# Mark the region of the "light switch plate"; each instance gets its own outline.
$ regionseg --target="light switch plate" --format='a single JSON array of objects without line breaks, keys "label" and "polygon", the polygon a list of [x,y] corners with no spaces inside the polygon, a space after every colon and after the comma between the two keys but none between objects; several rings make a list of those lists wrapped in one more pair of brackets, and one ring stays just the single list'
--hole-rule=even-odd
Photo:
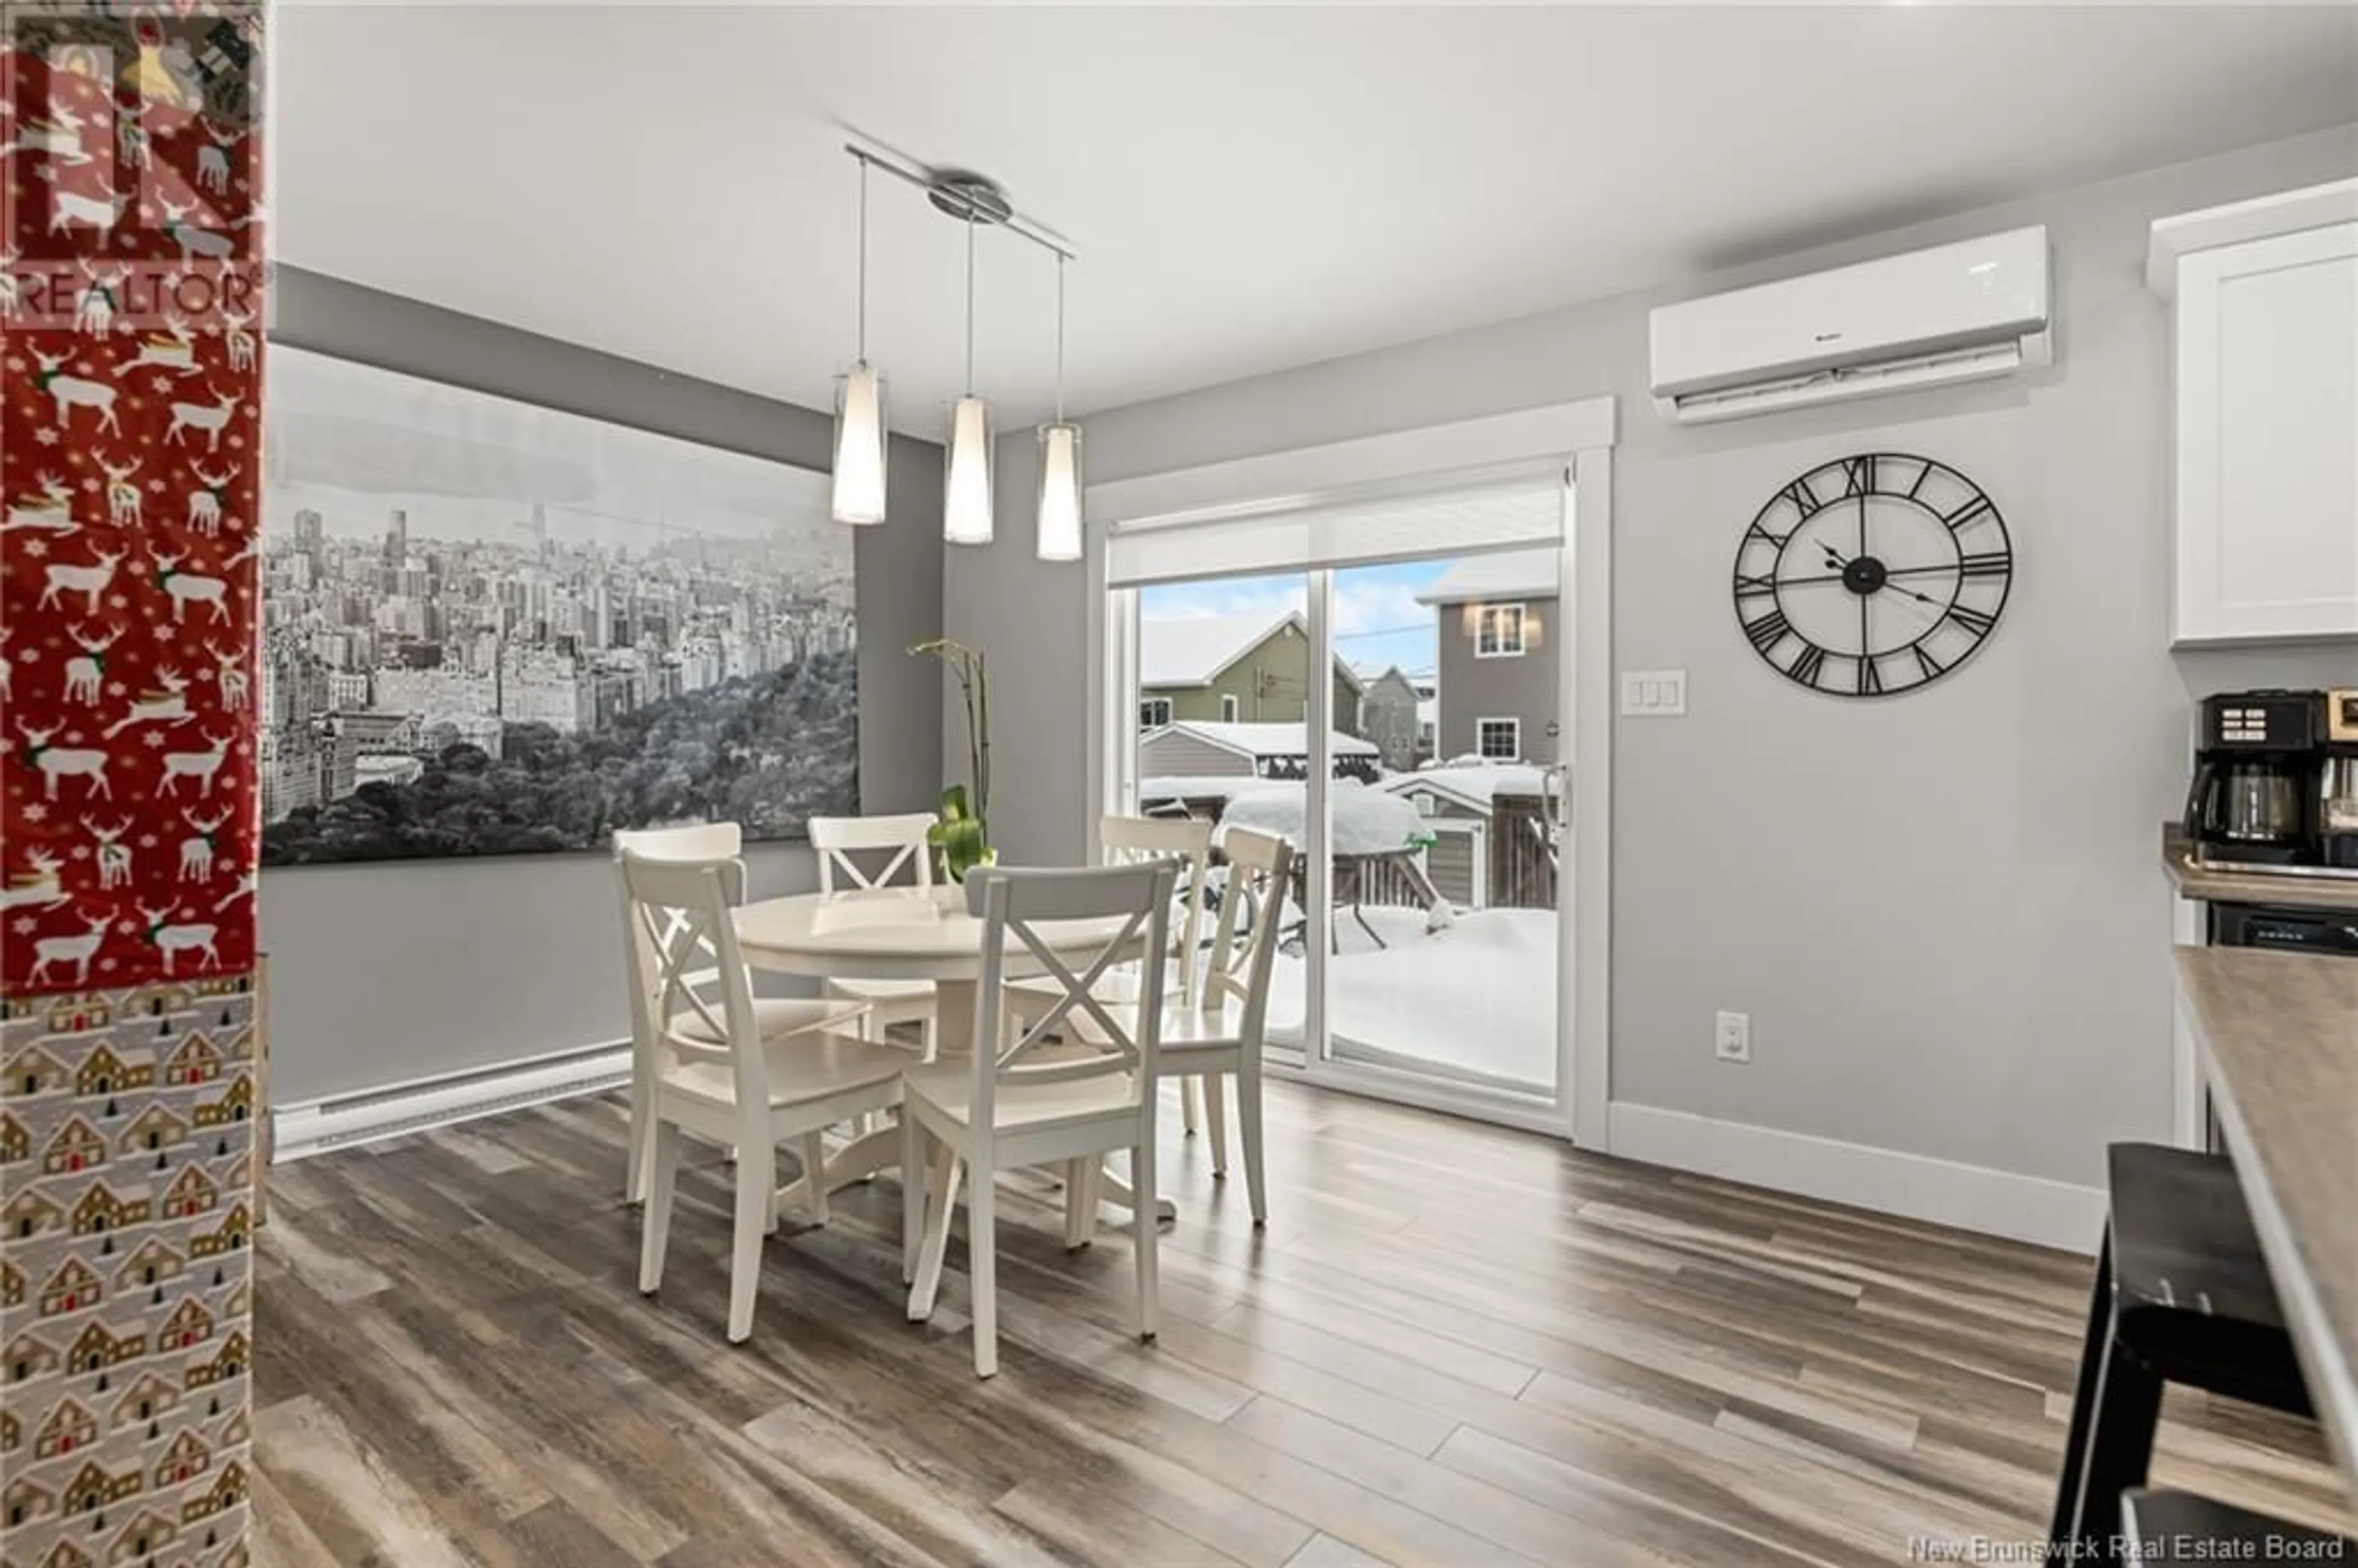
[{"label": "light switch plate", "polygon": [[1659,670],[1655,671],[1624,671],[1620,676],[1621,687],[1620,712],[1627,717],[1676,717],[1685,715],[1685,672],[1682,670]]}]

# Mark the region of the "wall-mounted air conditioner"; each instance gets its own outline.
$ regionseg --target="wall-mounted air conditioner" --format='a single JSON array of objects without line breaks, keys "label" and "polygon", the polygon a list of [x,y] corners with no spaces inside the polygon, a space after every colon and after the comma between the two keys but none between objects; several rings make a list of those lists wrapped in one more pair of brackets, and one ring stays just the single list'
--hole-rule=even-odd
[{"label": "wall-mounted air conditioner", "polygon": [[1709,422],[1887,393],[1993,377],[2050,362],[2048,248],[2044,227],[2035,226],[1660,308],[1650,315],[1651,391],[1664,416],[1681,423]]}]

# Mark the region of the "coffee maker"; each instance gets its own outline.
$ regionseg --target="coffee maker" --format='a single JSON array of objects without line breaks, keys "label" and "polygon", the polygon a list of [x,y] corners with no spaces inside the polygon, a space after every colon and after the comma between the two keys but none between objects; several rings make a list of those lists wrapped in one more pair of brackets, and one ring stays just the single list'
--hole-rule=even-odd
[{"label": "coffee maker", "polygon": [[2318,822],[2320,863],[2325,869],[2358,876],[2358,688],[2325,692],[2325,754],[2320,766]]},{"label": "coffee maker", "polygon": [[2262,690],[2213,696],[2201,703],[2195,772],[2186,805],[2185,830],[2198,861],[2313,874],[2322,870],[2318,808],[2326,758],[2327,695],[2317,691]]}]

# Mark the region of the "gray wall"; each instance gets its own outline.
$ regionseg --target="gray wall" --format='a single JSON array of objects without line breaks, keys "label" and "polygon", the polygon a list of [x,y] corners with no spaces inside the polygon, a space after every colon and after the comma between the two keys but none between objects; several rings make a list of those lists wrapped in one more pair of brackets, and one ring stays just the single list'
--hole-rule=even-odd
[{"label": "gray wall", "polygon": [[[263,946],[270,957],[273,1095],[281,1104],[353,1092],[626,1038],[620,925],[609,864],[601,854],[276,870],[264,875],[260,904]],[[828,416],[283,265],[275,270],[273,341],[821,470],[830,464]],[[941,779],[941,680],[936,665],[905,658],[904,647],[938,631],[942,599],[939,449],[896,437],[891,448],[891,523],[857,534],[860,772],[863,808],[873,813],[929,807]],[[815,888],[815,869],[804,846],[752,846],[747,860],[757,896]]]},{"label": "gray wall", "polygon": [[1558,600],[1553,597],[1489,601],[1524,604],[1525,652],[1520,657],[1476,656],[1476,624],[1467,603],[1436,606],[1438,617],[1436,755],[1444,759],[1478,752],[1477,723],[1485,718],[1520,719],[1522,761],[1552,765],[1567,748],[1550,730],[1558,713],[1558,639],[1569,633],[1568,618],[1558,615]]},{"label": "gray wall", "polygon": [[[2169,1111],[2170,906],[2157,860],[2158,824],[2180,806],[2191,697],[2244,684],[2358,679],[2358,648],[2170,654],[2167,644],[2169,376],[2166,307],[2141,282],[2148,221],[2158,215],[2358,173],[2358,127],[2346,127],[1832,246],[1671,290],[1617,298],[1099,415],[1087,421],[1092,479],[1118,478],[1605,393],[1621,397],[1624,441],[1616,453],[1615,629],[1618,666],[1688,670],[1688,717],[1620,723],[1616,732],[1613,1094],[1623,1100],[2093,1185],[2107,1140],[2164,1133]],[[1695,429],[1665,426],[1645,396],[1646,311],[1662,300],[2031,222],[2049,224],[2055,253],[2059,362],[2028,378]],[[1742,526],[1779,483],[1828,457],[1885,445],[1957,464],[1997,498],[2013,530],[2020,577],[2002,628],[1969,666],[1924,692],[1875,704],[1813,697],[1761,666],[1731,617],[1727,574]],[[950,561],[947,613],[962,634],[1022,648],[1027,676],[999,708],[1001,791],[1019,799],[1027,853],[1076,852],[1084,802],[1082,587],[1071,568],[1040,569],[1008,553]],[[1713,1061],[1712,1011],[1751,1012],[1754,1062],[1739,1068]]]}]

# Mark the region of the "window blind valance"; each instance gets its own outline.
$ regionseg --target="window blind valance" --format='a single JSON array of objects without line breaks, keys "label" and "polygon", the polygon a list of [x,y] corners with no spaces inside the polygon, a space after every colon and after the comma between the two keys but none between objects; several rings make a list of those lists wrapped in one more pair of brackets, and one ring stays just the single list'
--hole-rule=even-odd
[{"label": "window blind valance", "polygon": [[1569,490],[1560,469],[1408,494],[1388,493],[1236,512],[1204,517],[1116,524],[1108,530],[1107,562],[1109,586],[1370,565],[1418,557],[1561,544],[1565,533]]}]

